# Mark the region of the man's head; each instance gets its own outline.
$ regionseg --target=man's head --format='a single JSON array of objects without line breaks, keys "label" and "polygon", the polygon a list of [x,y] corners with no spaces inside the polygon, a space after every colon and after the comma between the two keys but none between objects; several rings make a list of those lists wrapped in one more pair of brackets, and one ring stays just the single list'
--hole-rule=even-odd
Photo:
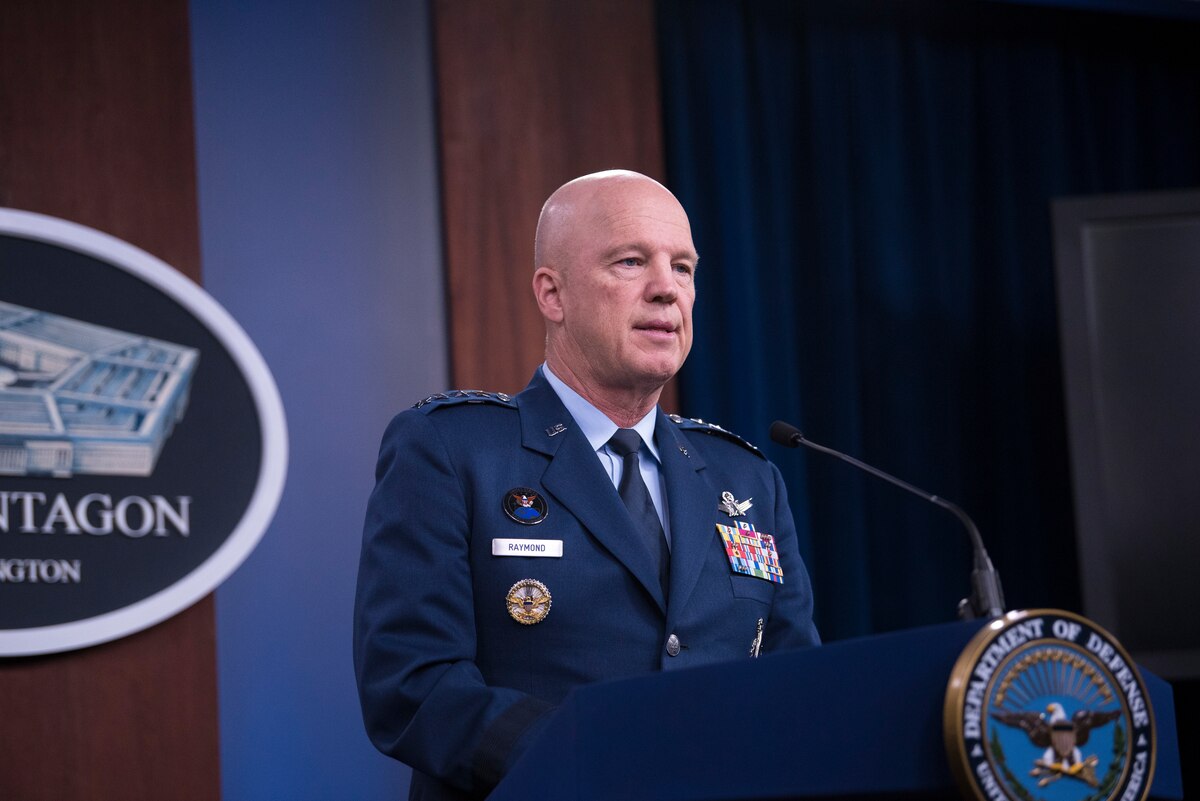
[{"label": "man's head", "polygon": [[688,218],[681,205],[665,187],[648,177],[628,171],[609,171],[580,177],[558,188],[545,203],[537,227],[533,289],[547,328],[547,362],[556,374],[599,407],[634,399],[656,401],[661,387],[679,370],[692,344],[691,313],[695,295],[694,274],[698,258],[692,240]]}]

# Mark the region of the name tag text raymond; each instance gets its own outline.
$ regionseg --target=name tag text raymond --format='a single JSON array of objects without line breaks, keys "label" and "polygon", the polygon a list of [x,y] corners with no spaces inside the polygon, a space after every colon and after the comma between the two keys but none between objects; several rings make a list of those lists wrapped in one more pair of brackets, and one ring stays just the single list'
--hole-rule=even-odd
[{"label": "name tag text raymond", "polygon": [[492,539],[492,556],[555,557],[563,557],[563,540],[537,539]]}]

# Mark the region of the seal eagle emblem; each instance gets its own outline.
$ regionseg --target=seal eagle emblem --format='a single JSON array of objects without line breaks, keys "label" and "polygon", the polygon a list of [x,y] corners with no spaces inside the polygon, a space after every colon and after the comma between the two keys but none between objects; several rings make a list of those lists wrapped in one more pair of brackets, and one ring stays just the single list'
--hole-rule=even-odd
[{"label": "seal eagle emblem", "polygon": [[1116,709],[1100,710],[1078,709],[1070,719],[1061,703],[1051,702],[1044,713],[1025,711],[992,711],[991,716],[1001,723],[1021,729],[1035,746],[1046,748],[1042,756],[1036,760],[1030,776],[1041,777],[1037,786],[1043,787],[1062,778],[1076,779],[1094,788],[1098,786],[1095,770],[1099,758],[1095,753],[1083,758],[1080,748],[1089,742],[1091,730],[1120,718],[1120,711]]}]

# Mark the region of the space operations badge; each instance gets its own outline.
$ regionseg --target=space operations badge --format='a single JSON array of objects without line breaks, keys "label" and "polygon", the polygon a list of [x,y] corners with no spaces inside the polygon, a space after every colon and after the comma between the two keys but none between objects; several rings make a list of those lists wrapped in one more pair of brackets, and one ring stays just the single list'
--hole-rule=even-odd
[{"label": "space operations badge", "polygon": [[1156,741],[1154,717],[1145,684],[1130,656],[1108,632],[1081,616],[1064,611],[1041,609],[1013,612],[990,623],[973,638],[955,663],[947,690],[944,709],[945,743],[950,764],[965,797],[992,801],[1145,801],[1155,769]]}]

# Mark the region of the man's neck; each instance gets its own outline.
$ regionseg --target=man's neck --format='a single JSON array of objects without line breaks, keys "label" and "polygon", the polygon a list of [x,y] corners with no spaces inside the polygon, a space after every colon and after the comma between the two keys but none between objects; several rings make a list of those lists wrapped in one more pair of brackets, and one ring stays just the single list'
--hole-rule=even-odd
[{"label": "man's neck", "polygon": [[662,392],[661,386],[644,391],[630,388],[608,388],[589,383],[560,361],[547,354],[546,363],[554,375],[621,428],[630,428],[639,422],[655,407]]}]

